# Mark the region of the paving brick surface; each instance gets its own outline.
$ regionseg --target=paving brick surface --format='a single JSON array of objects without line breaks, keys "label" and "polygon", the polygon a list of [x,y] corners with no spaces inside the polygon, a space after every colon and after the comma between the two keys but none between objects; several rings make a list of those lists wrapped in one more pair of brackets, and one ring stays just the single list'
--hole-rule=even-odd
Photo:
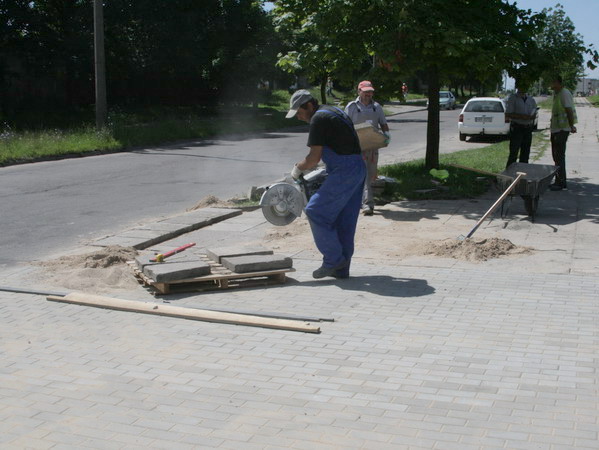
[{"label": "paving brick surface", "polygon": [[[599,436],[597,335],[599,282],[593,276],[513,274],[505,287],[506,274],[480,270],[392,267],[355,264],[354,277],[347,280],[310,280],[309,273],[319,262],[298,259],[294,283],[262,290],[220,292],[177,299],[178,306],[265,310],[335,317],[336,323],[321,323],[322,334],[313,335],[157,317],[47,302],[40,296],[0,293],[0,347],[4,359],[0,374],[0,414],[5,448],[61,446],[123,448],[142,445],[151,448],[196,446],[234,448],[341,448],[552,448],[594,448]],[[501,293],[491,287],[502,285]]]}]

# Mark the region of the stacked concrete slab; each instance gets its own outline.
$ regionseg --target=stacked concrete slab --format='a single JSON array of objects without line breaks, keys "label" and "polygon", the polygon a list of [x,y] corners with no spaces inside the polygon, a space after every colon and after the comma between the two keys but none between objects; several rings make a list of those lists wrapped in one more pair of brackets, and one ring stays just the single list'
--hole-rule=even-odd
[{"label": "stacked concrete slab", "polygon": [[283,255],[277,254],[271,254],[267,255],[247,255],[222,258],[222,265],[233,272],[238,273],[263,272],[267,271],[292,268],[292,259]]},{"label": "stacked concrete slab", "polygon": [[255,247],[227,247],[207,249],[206,253],[209,258],[216,262],[221,264],[232,272],[237,273],[247,273],[292,268],[292,259],[283,255],[273,254],[273,251],[260,246]]},{"label": "stacked concrete slab", "polygon": [[242,274],[292,268],[293,263],[291,258],[281,255],[273,254],[272,250],[259,246],[247,247],[240,246],[236,247],[220,247],[205,250],[205,255],[195,248],[176,254],[160,263],[152,260],[156,257],[153,252],[148,252],[137,257],[136,264],[139,270],[151,280],[158,283],[170,283],[205,276],[211,274],[211,265],[206,260],[206,256],[216,263],[221,264],[232,272]]}]

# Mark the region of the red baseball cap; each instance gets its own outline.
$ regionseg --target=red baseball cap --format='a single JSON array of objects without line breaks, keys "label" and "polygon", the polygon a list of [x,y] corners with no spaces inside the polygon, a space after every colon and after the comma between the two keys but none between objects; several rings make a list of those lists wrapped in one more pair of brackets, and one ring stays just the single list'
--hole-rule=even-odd
[{"label": "red baseball cap", "polygon": [[373,91],[375,90],[371,82],[366,80],[362,81],[361,81],[358,86],[358,89],[364,91]]}]

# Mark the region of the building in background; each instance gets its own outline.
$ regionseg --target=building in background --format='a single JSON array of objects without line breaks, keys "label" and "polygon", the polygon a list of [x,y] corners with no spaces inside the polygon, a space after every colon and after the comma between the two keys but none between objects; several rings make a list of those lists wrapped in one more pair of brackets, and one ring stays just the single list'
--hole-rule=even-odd
[{"label": "building in background", "polygon": [[599,79],[587,78],[581,78],[578,82],[575,91],[575,95],[582,96],[597,95],[599,92]]}]

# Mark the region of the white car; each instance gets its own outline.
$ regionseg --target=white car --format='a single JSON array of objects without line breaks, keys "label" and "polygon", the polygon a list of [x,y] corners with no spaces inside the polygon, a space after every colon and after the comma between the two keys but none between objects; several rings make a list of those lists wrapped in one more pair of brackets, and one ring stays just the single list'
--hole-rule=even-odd
[{"label": "white car", "polygon": [[476,97],[469,100],[465,105],[460,114],[458,123],[459,139],[464,142],[467,136],[478,136],[482,135],[507,136],[510,132],[510,122],[505,115],[506,105],[505,101],[499,98],[491,97]]},{"label": "white car", "polygon": [[[456,109],[456,99],[454,95],[449,91],[439,91],[439,106],[441,110],[446,109],[444,110]],[[428,107],[428,99],[427,101],[427,109]]]}]

